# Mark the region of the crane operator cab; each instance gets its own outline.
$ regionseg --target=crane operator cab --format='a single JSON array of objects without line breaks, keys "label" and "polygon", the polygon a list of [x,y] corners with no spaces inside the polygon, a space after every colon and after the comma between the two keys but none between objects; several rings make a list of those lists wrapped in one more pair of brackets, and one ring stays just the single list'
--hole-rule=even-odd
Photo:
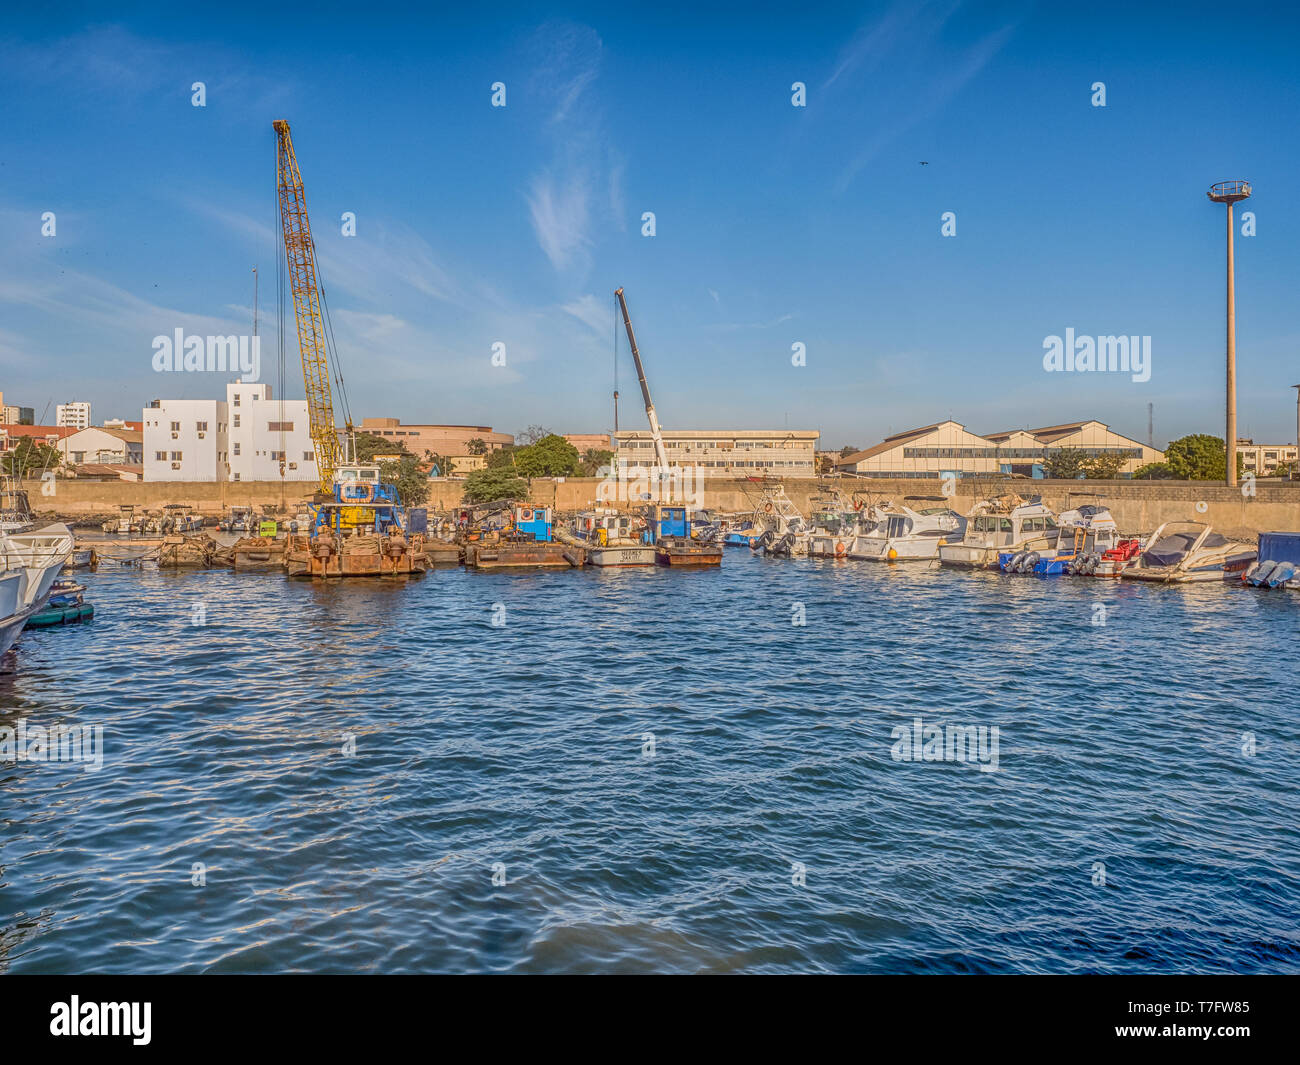
[{"label": "crane operator cab", "polygon": [[379,466],[351,465],[337,468],[333,481],[333,502],[318,506],[317,528],[324,524],[337,533],[346,534],[384,533],[394,526],[400,529],[402,525],[400,502],[394,486],[381,482]]}]

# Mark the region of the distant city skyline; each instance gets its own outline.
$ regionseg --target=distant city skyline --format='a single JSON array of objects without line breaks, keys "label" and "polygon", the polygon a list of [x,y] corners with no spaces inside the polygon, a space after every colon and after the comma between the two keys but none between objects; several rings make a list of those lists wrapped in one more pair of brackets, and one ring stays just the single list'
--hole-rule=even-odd
[{"label": "distant city skyline", "polygon": [[[1193,431],[1223,435],[1224,366],[1223,212],[1205,197],[1212,182],[1245,177],[1254,187],[1236,223],[1238,435],[1269,443],[1294,442],[1300,335],[1293,312],[1300,209],[1285,195],[1300,160],[1291,130],[1300,100],[1291,47],[1297,13],[1268,13],[1269,33],[1224,33],[1220,7],[1102,4],[1071,12],[1020,3],[893,3],[737,14],[696,7],[645,14],[571,3],[544,20],[522,8],[404,15],[400,33],[327,11],[305,15],[236,4],[213,16],[159,7],[104,20],[13,11],[0,46],[7,137],[0,158],[0,381],[6,401],[53,420],[58,403],[89,401],[96,419],[138,419],[150,399],[220,399],[236,373],[155,373],[151,343],[160,334],[248,335],[253,323],[253,267],[260,276],[261,379],[280,391],[273,119],[291,122],[353,420],[384,415],[410,423],[480,423],[512,434],[538,422],[562,434],[611,431],[616,352],[622,428],[644,428],[634,369],[614,316],[613,289],[624,286],[660,419],[666,429],[818,429],[828,451],[955,418],[976,434],[1095,418],[1143,442],[1152,402],[1157,446]],[[1069,346],[1076,337],[1099,352],[1118,335],[1150,357],[1140,373],[1077,369]],[[284,396],[304,395],[291,307],[284,321]]]}]

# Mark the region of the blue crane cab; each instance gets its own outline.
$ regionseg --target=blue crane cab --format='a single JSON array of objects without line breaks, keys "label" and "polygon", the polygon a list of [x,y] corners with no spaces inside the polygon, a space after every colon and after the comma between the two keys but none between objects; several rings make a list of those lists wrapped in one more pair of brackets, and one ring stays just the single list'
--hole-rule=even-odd
[{"label": "blue crane cab", "polygon": [[383,534],[394,528],[405,530],[405,516],[395,486],[381,482],[379,466],[350,465],[339,467],[334,476],[332,485],[333,500],[315,505],[316,518],[314,532],[328,527],[336,533]]}]

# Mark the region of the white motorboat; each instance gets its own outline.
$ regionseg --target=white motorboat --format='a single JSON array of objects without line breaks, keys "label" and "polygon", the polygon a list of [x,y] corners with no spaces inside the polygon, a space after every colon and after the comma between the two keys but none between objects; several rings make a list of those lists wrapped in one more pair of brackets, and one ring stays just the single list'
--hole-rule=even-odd
[{"label": "white motorboat", "polygon": [[57,523],[36,530],[19,533],[0,533],[0,655],[8,650],[17,639],[28,619],[45,605],[54,582],[73,551],[73,536],[65,524]]},{"label": "white motorboat", "polygon": [[1099,505],[1082,505],[1077,508],[1064,511],[1058,517],[1058,532],[1055,544],[1047,550],[1025,549],[1015,552],[1003,552],[998,562],[1005,572],[1046,575],[1072,574],[1088,575],[1098,568],[1105,554],[1117,546],[1119,539],[1118,528],[1109,510]]},{"label": "white motorboat", "polygon": [[[968,520],[946,506],[927,507],[917,510],[905,504],[882,507],[873,530],[854,541],[849,558],[872,561],[890,561],[929,560],[936,558],[941,544],[962,541]],[[945,497],[906,497],[913,502],[943,502]]]},{"label": "white motorboat", "polygon": [[1240,579],[1256,560],[1258,555],[1256,546],[1246,542],[1230,540],[1214,532],[1208,522],[1165,522],[1156,529],[1134,564],[1120,572],[1121,578],[1176,583],[1216,581]]},{"label": "white motorboat", "polygon": [[1027,551],[1046,552],[1056,546],[1058,531],[1055,513],[1037,497],[1027,500],[1011,492],[1006,495],[978,502],[968,514],[966,530],[959,543],[940,543],[938,550],[939,562],[944,565],[971,568],[997,567],[1000,554]]}]

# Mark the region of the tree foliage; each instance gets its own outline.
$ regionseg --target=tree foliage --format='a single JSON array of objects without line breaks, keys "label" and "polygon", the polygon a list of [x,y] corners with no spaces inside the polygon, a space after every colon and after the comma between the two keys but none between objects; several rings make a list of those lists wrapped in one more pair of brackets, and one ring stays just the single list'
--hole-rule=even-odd
[{"label": "tree foliage", "polygon": [[583,476],[588,477],[600,476],[600,469],[613,466],[614,450],[589,448],[582,456],[579,473]]},{"label": "tree foliage", "polygon": [[1054,479],[1075,479],[1079,478],[1100,479],[1109,479],[1117,477],[1127,460],[1127,455],[1101,455],[1091,456],[1085,450],[1074,448],[1062,448],[1049,454],[1042,463],[1045,475]]},{"label": "tree foliage", "polygon": [[23,477],[37,476],[48,470],[54,470],[59,467],[62,456],[57,448],[37,441],[30,437],[21,437],[11,451],[5,454],[3,460],[3,473]]},{"label": "tree foliage", "polygon": [[408,454],[404,441],[392,440],[369,433],[356,433],[355,437],[354,452],[354,461],[359,464],[374,464],[376,455],[397,453],[402,454]]},{"label": "tree foliage", "polygon": [[428,479],[420,467],[415,455],[404,454],[399,460],[380,463],[380,476],[382,482],[394,485],[404,506],[419,506],[427,502],[429,495]]},{"label": "tree foliage", "polygon": [[524,445],[532,445],[549,436],[553,435],[550,430],[539,424],[533,424],[516,434],[516,440]]},{"label": "tree foliage", "polygon": [[488,468],[471,472],[465,480],[463,498],[466,503],[482,503],[505,499],[521,499],[526,497],[528,490],[527,483],[518,476],[512,467]]},{"label": "tree foliage", "polygon": [[534,443],[516,450],[514,454],[514,464],[519,473],[527,477],[549,477],[572,476],[578,472],[581,462],[577,448],[557,434],[548,434]]},{"label": "tree foliage", "polygon": [[472,438],[467,443],[467,451],[469,455],[478,456],[486,454],[488,450],[488,446],[482,438]]},{"label": "tree foliage", "polygon": [[486,469],[513,469],[515,449],[514,445],[506,445],[502,448],[487,454]]}]

